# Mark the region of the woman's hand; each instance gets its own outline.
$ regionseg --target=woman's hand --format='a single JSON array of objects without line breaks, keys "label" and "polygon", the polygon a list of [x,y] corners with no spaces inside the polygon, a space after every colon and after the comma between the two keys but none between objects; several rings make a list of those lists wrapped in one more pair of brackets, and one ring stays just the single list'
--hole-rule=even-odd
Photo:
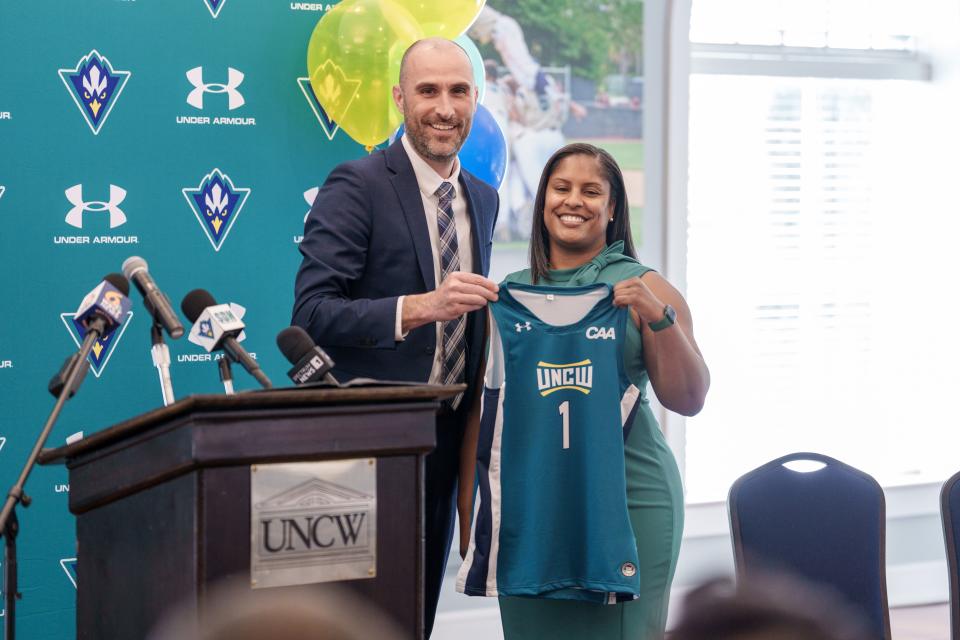
[{"label": "woman's hand", "polygon": [[633,277],[617,283],[613,289],[614,296],[613,301],[614,305],[621,307],[628,306],[636,313],[643,324],[637,323],[641,327],[646,323],[656,322],[663,317],[665,304],[644,282],[640,277]]},{"label": "woman's hand", "polygon": [[[613,303],[620,307],[629,307],[633,322],[641,330],[644,363],[654,390],[659,400],[667,409],[686,416],[692,416],[701,411],[710,382],[709,372],[693,337],[692,319],[688,305],[678,291],[656,272],[650,271],[639,277],[634,277],[618,282],[614,287]],[[668,303],[676,313],[675,323],[656,332],[648,325],[663,320]]]}]

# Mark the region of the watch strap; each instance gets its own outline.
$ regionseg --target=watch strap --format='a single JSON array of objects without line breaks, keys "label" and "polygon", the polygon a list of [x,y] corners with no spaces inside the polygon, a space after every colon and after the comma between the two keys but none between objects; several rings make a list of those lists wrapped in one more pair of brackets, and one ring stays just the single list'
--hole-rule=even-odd
[{"label": "watch strap", "polygon": [[667,328],[675,324],[676,318],[676,313],[671,305],[667,304],[664,308],[663,316],[659,321],[647,323],[652,331],[656,332]]}]

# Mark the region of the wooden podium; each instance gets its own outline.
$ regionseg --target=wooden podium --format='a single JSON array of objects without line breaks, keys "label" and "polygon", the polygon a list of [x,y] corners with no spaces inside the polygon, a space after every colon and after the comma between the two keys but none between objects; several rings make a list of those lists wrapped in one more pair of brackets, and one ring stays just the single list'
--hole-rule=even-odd
[{"label": "wooden podium", "polygon": [[415,385],[273,390],[227,395],[192,396],[98,432],[72,445],[42,451],[41,464],[64,462],[69,470],[71,512],[77,516],[78,557],[77,638],[143,638],[172,606],[185,603],[202,617],[206,590],[226,577],[249,578],[251,561],[251,466],[271,463],[364,458],[376,458],[376,577],[316,585],[319,598],[329,585],[346,586],[389,615],[409,638],[423,637],[423,459],[435,444],[435,416],[440,400],[459,391],[461,386]]}]

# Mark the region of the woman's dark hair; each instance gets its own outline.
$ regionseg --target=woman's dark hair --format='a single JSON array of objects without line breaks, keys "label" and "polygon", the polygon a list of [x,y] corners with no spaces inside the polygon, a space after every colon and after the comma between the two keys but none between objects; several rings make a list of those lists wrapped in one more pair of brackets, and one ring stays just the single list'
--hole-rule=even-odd
[{"label": "woman's dark hair", "polygon": [[585,155],[596,159],[603,175],[610,187],[613,204],[613,222],[608,225],[606,231],[606,244],[609,245],[619,240],[624,241],[624,254],[636,258],[636,253],[632,239],[629,220],[629,209],[623,176],[618,164],[607,151],[586,143],[573,143],[565,146],[554,153],[547,162],[543,170],[534,204],[533,221],[530,242],[530,265],[532,282],[537,283],[542,278],[546,278],[549,268],[550,259],[548,235],[544,220],[544,214],[547,185],[557,165],[565,158],[575,155]]}]

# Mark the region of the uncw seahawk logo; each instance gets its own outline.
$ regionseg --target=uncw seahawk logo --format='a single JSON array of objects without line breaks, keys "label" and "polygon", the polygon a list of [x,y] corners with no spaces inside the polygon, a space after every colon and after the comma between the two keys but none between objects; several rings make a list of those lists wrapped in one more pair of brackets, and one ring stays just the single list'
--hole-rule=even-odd
[{"label": "uncw seahawk logo", "polygon": [[[107,365],[111,356],[116,348],[132,317],[133,313],[128,311],[125,319],[119,327],[105,337],[96,341],[88,357],[91,370],[98,379]],[[61,313],[61,319],[79,349],[86,334],[86,330],[80,323],[75,320],[76,313]]]},{"label": "uncw seahawk logo", "polygon": [[98,134],[106,121],[131,75],[130,71],[116,70],[107,58],[94,49],[79,60],[73,69],[60,69],[59,74],[71,97],[74,101],[94,135]]},{"label": "uncw seahawk logo", "polygon": [[219,14],[226,2],[226,0],[203,0],[205,5],[212,16],[215,20],[219,15]]},{"label": "uncw seahawk logo", "polygon": [[298,78],[298,83],[312,109],[328,138],[332,140],[338,130],[339,126],[329,114],[333,114],[341,119],[348,111],[357,95],[360,85],[360,80],[347,78],[342,69],[331,60],[327,60],[324,64],[317,67],[310,78]]},{"label": "uncw seahawk logo", "polygon": [[251,189],[236,187],[228,175],[215,168],[201,180],[196,188],[183,188],[183,193],[194,214],[215,250],[218,252],[237,219],[243,206],[250,194]]}]

